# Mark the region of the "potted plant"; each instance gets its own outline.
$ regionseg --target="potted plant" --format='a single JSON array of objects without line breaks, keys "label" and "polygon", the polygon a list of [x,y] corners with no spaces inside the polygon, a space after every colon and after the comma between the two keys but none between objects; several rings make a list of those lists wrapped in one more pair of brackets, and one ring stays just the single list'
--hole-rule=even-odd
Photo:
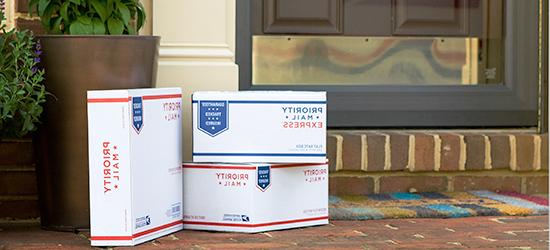
[{"label": "potted plant", "polygon": [[42,43],[43,55],[41,65],[45,70],[45,85],[56,98],[47,98],[44,121],[39,133],[38,167],[37,167],[42,226],[47,229],[64,230],[73,230],[89,227],[88,151],[87,137],[86,90],[142,88],[154,86],[156,79],[159,37],[136,35],[145,22],[145,10],[139,0],[29,0],[29,9],[31,14],[36,13],[40,18],[42,24],[49,35],[36,37]]},{"label": "potted plant", "polygon": [[[37,128],[36,124],[39,123],[47,93],[42,83],[44,72],[36,67],[40,59],[40,45],[34,42],[32,33],[28,31],[20,31],[16,29],[8,29],[4,23],[4,1],[0,0],[0,165],[15,166],[31,166],[34,162],[32,147],[32,141],[30,136]],[[10,202],[4,203],[0,199],[0,206],[4,206],[2,215],[12,218],[24,219],[31,215],[14,210],[10,213]],[[11,171],[7,172],[0,170],[0,175],[7,175],[5,180],[13,180],[10,176],[14,177],[20,173]],[[1,190],[0,195],[10,195],[10,190]],[[15,188],[28,187],[19,183],[14,183]],[[19,200],[21,197],[9,197]]]}]

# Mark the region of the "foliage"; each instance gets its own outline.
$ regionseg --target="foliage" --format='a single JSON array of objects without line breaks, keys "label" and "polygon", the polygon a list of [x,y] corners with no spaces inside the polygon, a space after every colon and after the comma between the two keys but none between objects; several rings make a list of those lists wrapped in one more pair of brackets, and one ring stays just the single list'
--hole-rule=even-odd
[{"label": "foliage", "polygon": [[[43,110],[42,105],[45,102],[46,96],[45,86],[41,84],[44,78],[44,70],[38,70],[37,65],[40,61],[39,55],[41,54],[40,45],[34,42],[32,34],[27,31],[19,31],[15,29],[7,30],[6,24],[0,24],[0,139],[1,138],[23,137],[30,132],[36,130],[35,124],[39,122],[39,118]],[[0,9],[0,23],[4,20],[4,14]]]},{"label": "foliage", "polygon": [[36,11],[41,20],[43,27],[51,34],[91,35],[119,35],[126,34],[135,35],[143,25],[146,17],[143,5],[137,0],[29,0],[29,10]]}]

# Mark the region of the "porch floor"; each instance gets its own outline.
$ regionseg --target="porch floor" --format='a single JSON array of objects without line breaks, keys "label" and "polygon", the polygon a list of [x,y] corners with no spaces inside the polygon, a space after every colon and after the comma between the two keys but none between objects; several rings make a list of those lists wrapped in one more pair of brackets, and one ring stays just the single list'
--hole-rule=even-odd
[{"label": "porch floor", "polygon": [[[527,249],[547,249],[549,244],[548,216],[531,216],[527,217],[479,217],[444,219],[400,219],[357,221],[331,221],[330,225],[298,229],[275,231],[264,233],[250,234],[205,232],[184,230],[140,245],[135,249],[299,249],[379,249],[398,248],[439,249],[445,248],[460,249],[464,248]],[[20,223],[0,224],[0,249],[89,249],[88,232],[64,233],[41,230],[36,223]]]}]

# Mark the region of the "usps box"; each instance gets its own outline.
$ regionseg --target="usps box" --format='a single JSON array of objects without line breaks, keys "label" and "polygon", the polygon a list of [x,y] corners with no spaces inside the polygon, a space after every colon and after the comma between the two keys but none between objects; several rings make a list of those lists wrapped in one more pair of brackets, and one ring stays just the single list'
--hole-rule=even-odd
[{"label": "usps box", "polygon": [[88,91],[88,121],[91,241],[92,246],[132,246],[182,229],[182,178],[181,173],[182,149],[181,90],[177,88],[162,88],[160,89],[151,89]]},{"label": "usps box", "polygon": [[242,91],[240,92],[195,92],[192,97],[193,117],[193,162],[238,162],[311,163],[325,163],[326,155],[325,143],[326,139],[326,92],[280,91]]},{"label": "usps box", "polygon": [[328,168],[326,163],[278,164],[223,164],[201,163],[187,163],[183,165],[184,187],[184,229],[242,232],[252,233],[273,230],[328,224]]}]

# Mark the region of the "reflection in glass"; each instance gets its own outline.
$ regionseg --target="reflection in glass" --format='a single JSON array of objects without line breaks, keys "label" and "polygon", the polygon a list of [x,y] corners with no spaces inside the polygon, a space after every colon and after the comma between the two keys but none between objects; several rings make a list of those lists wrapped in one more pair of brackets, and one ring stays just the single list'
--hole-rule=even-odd
[{"label": "reflection in glass", "polygon": [[260,85],[280,84],[341,85],[380,85],[468,85],[484,83],[491,72],[484,71],[481,75],[478,66],[480,62],[480,43],[478,38],[463,38],[451,37],[447,38],[421,37],[358,37],[298,36],[253,36],[252,80],[253,84]]}]

